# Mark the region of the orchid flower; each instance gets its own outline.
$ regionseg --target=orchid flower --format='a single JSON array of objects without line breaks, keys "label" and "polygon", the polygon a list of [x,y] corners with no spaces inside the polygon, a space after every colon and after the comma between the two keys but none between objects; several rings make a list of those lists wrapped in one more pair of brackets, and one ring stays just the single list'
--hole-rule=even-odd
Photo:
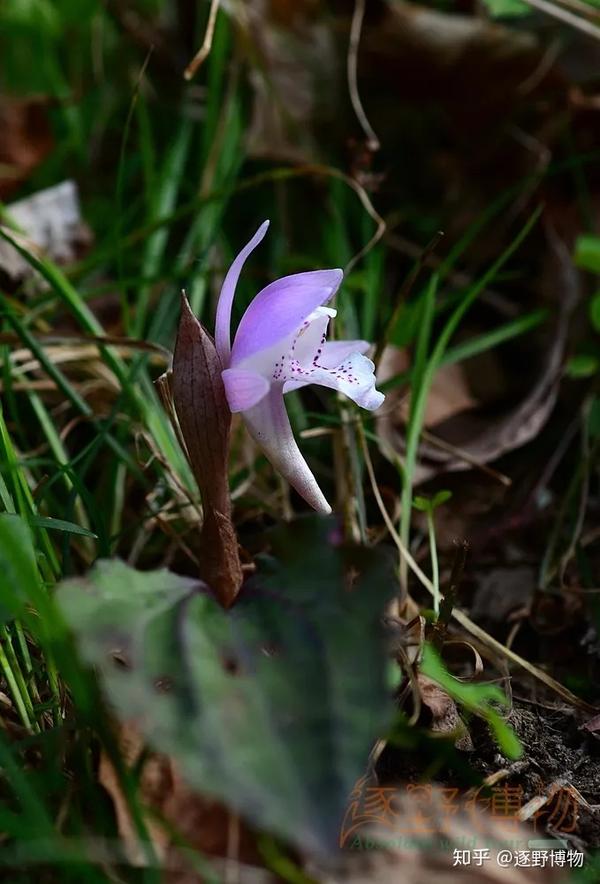
[{"label": "orchid flower", "polygon": [[284,402],[284,394],[307,384],[318,384],[340,391],[364,408],[374,411],[384,401],[384,395],[375,389],[374,363],[364,355],[370,345],[362,340],[326,342],[327,326],[337,310],[324,306],[336,293],[344,276],[341,269],[321,270],[299,273],[275,280],[256,295],[242,317],[232,347],[230,337],[231,312],[237,283],[245,261],[265,235],[270,222],[265,221],[231,264],[222,286],[216,313],[215,344],[223,369],[222,375],[228,404],[233,413],[240,412],[250,434],[276,468],[306,501],[319,512],[330,513],[331,509],[295,442]]}]

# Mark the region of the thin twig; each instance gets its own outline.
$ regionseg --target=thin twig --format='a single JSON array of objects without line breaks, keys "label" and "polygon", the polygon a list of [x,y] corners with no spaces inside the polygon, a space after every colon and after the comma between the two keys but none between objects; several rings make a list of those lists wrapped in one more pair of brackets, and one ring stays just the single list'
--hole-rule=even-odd
[{"label": "thin twig", "polygon": [[600,28],[583,18],[547,0],[524,0],[528,5],[557,19],[577,29],[588,36],[590,36],[597,40],[600,40]]},{"label": "thin twig", "polygon": [[558,0],[559,4],[579,13],[585,18],[595,21],[600,21],[600,10],[590,5],[582,0]]},{"label": "thin twig", "polygon": [[377,226],[376,231],[364,246],[353,256],[344,269],[344,274],[348,275],[351,270],[377,243],[385,234],[387,227],[386,222],[374,207],[364,187],[355,179],[334,167],[317,165],[311,166],[305,166],[307,171],[339,179],[348,185],[357,195],[364,209]]},{"label": "thin twig", "polygon": [[228,819],[227,844],[227,850],[226,863],[224,873],[224,880],[225,884],[240,884],[241,880],[239,859],[240,855],[240,841],[241,829],[239,816],[235,812],[230,812]]},{"label": "thin twig", "polygon": [[562,50],[562,42],[559,40],[554,40],[547,48],[543,56],[536,66],[532,73],[527,76],[517,87],[517,91],[519,95],[528,95],[536,89],[552,69]]},{"label": "thin twig", "polygon": [[362,104],[358,88],[358,51],[364,16],[366,0],[356,0],[352,18],[347,58],[347,74],[350,99],[356,116],[367,139],[367,146],[372,152],[380,149],[380,142],[369,122]]},{"label": "thin twig", "polygon": [[374,495],[379,509],[390,534],[396,545],[402,557],[424,586],[433,594],[434,590],[432,583],[422,570],[401,539],[391,519],[383,501],[376,479],[372,462],[364,430],[361,424],[357,424],[357,428],[368,474]]},{"label": "thin twig", "polygon": [[212,47],[213,40],[217,16],[220,4],[220,0],[211,0],[211,4],[203,44],[192,60],[186,68],[183,75],[185,80],[191,80],[199,68],[210,54]]}]

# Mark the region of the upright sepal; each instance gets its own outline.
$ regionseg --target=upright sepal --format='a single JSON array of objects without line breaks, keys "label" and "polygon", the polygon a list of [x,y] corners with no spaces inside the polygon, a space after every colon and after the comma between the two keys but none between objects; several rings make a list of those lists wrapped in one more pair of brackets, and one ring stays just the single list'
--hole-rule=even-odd
[{"label": "upright sepal", "polygon": [[228,367],[231,353],[231,341],[230,336],[231,314],[236,287],[241,271],[246,260],[251,253],[262,240],[266,233],[270,223],[267,219],[259,228],[252,238],[235,258],[226,275],[221,291],[217,307],[215,326],[215,346],[224,368]]}]

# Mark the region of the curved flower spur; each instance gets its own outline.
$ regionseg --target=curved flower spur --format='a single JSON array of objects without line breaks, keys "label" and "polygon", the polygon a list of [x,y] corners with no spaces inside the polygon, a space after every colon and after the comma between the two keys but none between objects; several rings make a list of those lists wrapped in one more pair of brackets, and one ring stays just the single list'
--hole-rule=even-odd
[{"label": "curved flower spur", "polygon": [[383,403],[384,395],[375,389],[374,363],[364,355],[370,345],[364,340],[326,342],[327,326],[337,311],[324,305],[336,294],[344,275],[341,269],[309,271],[284,277],[269,284],[256,295],[242,317],[232,347],[230,340],[231,311],[237,282],[246,259],[265,235],[270,223],[266,220],[232,263],[224,281],[217,306],[215,337],[216,349],[223,368],[222,377],[229,406],[232,412],[240,412],[251,435],[275,467],[307,502],[318,512],[329,513],[331,509],[301,453],[294,438],[284,402],[284,393],[309,384],[318,384],[340,391],[365,409],[375,410]]}]

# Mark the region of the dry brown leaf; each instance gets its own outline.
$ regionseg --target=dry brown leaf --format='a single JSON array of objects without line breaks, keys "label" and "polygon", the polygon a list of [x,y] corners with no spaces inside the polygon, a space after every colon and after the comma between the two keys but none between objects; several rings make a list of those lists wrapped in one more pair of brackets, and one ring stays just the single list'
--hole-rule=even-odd
[{"label": "dry brown leaf", "polygon": [[[468,409],[469,371],[466,364],[456,376],[446,374],[447,384],[439,390],[439,394],[448,398],[446,417],[439,419],[444,407],[436,412],[430,408],[425,424],[441,442],[440,447],[422,440],[419,451],[419,462],[413,478],[415,484],[421,483],[442,472],[468,469],[474,464],[484,465],[525,444],[536,437],[548,419],[557,400],[570,317],[579,297],[579,283],[567,247],[550,226],[546,225],[547,238],[551,251],[547,262],[559,309],[552,328],[545,330],[547,346],[537,361],[537,367],[532,370],[532,384],[519,402],[496,416],[488,416],[489,407],[480,414],[474,400]],[[384,407],[378,420],[378,431],[389,449],[401,453],[404,446],[403,428],[397,412]],[[398,372],[398,356],[391,351],[380,372],[389,378]],[[451,390],[453,379],[457,386],[456,392]],[[427,423],[433,416],[439,418],[433,423]]]},{"label": "dry brown leaf", "polygon": [[[556,64],[546,65],[537,80],[532,79],[544,60],[544,50],[534,33],[503,26],[484,17],[443,11],[415,3],[397,1],[381,5],[382,13],[366,24],[361,44],[361,66],[367,89],[375,91],[377,83],[386,91],[393,91],[400,100],[418,102],[435,100],[444,102],[453,117],[452,126],[465,136],[473,129],[480,130],[487,125],[494,126],[532,93],[563,89],[566,100],[565,80]],[[382,139],[385,144],[387,132],[396,124],[392,118],[383,124]],[[532,81],[528,92],[524,92],[524,85]]]},{"label": "dry brown leaf", "polygon": [[228,464],[230,441],[231,414],[226,398],[221,374],[222,367],[213,341],[192,312],[186,297],[182,294],[182,309],[175,349],[171,379],[172,397],[180,428],[194,476],[199,487],[203,505],[203,521],[201,533],[201,577],[213,588],[222,604],[227,607],[233,602],[242,584],[242,573],[236,534],[231,515],[231,505],[228,481]]},{"label": "dry brown leaf", "polygon": [[537,579],[537,575],[534,568],[528,565],[513,565],[494,568],[486,568],[480,576],[471,606],[471,615],[476,622],[501,624],[509,621],[511,614],[520,609],[527,608],[532,604]]},{"label": "dry brown leaf", "polygon": [[[147,862],[147,856],[142,846],[116,771],[107,754],[102,751],[99,764],[99,781],[111,797],[116,814],[118,831],[123,843],[123,848],[130,863],[135,866],[144,866]],[[154,755],[144,766],[140,782],[140,795],[144,803],[151,807],[160,806],[161,794],[167,795],[172,789],[171,767],[170,762],[165,756]],[[119,746],[125,766],[132,768],[139,762],[144,748],[144,742],[137,730],[132,725],[122,725],[119,732]],[[169,837],[163,826],[153,819],[150,815],[146,815],[145,823],[156,854],[159,860],[164,860],[169,841]]]},{"label": "dry brown leaf", "polygon": [[584,729],[595,735],[597,735],[600,731],[600,715],[596,715],[583,724],[582,727]]},{"label": "dry brown leaf", "polygon": [[[435,373],[427,400],[424,417],[425,427],[433,427],[445,420],[479,404],[470,391],[468,380],[463,364],[451,364],[443,366]],[[390,435],[389,422],[397,423],[398,418],[405,422],[408,418],[410,406],[410,392],[397,388],[388,393],[381,420],[382,434]],[[384,349],[377,373],[378,381],[382,383],[410,369],[410,357],[407,349],[400,349],[390,345]]]},{"label": "dry brown leaf", "polygon": [[[145,811],[144,822],[151,839],[153,850],[161,866],[166,869],[165,880],[168,884],[200,884],[202,877],[188,869],[185,858],[173,838],[170,829],[174,829],[179,837],[204,856],[229,858],[233,863],[261,864],[253,836],[234,814],[218,802],[190,789],[181,778],[173,761],[166,755],[149,751],[144,758],[140,778],[138,794]],[[110,796],[115,810],[118,831],[123,843],[123,848],[130,863],[138,868],[148,865],[148,855],[141,843],[115,768],[106,753],[101,752],[98,779]],[[131,769],[141,762],[145,747],[143,739],[133,724],[120,725],[118,743],[124,764]]]},{"label": "dry brown leaf", "polygon": [[3,201],[9,196],[23,183],[27,181],[31,173],[45,158],[53,147],[53,139],[47,115],[48,100],[41,98],[32,98],[20,99],[0,95],[0,130],[2,134],[0,141],[0,197]]}]

